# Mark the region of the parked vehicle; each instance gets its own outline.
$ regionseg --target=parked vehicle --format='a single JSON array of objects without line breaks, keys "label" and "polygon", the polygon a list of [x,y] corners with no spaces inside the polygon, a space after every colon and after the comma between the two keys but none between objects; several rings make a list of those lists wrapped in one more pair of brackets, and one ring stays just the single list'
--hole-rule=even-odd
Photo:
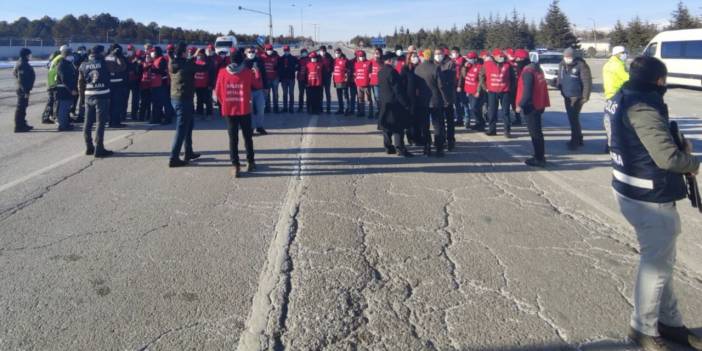
[{"label": "parked vehicle", "polygon": [[689,29],[687,30],[666,31],[660,33],[654,37],[643,51],[643,55],[655,57],[661,60],[666,64],[668,71],[668,84],[680,85],[692,87],[702,87],[702,29]]},{"label": "parked vehicle", "polygon": [[563,60],[563,55],[561,52],[551,51],[541,51],[539,50],[530,52],[530,59],[531,61],[539,64],[544,72],[544,75],[549,85],[550,86],[555,88],[557,85],[558,71],[560,62]]},{"label": "parked vehicle", "polygon": [[236,48],[238,44],[237,38],[233,36],[224,36],[216,38],[215,43],[215,51],[219,53],[220,52],[225,51],[229,53],[231,48]]}]

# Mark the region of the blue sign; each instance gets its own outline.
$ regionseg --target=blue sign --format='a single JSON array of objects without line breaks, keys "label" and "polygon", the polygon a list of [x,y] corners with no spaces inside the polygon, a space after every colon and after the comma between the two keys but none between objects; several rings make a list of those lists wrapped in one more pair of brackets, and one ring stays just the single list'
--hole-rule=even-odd
[{"label": "blue sign", "polygon": [[257,39],[257,43],[262,46],[263,45],[264,45],[266,41],[265,37],[261,36],[260,35]]},{"label": "blue sign", "polygon": [[383,37],[375,37],[371,39],[371,45],[376,46],[385,46],[386,44],[385,38]]}]

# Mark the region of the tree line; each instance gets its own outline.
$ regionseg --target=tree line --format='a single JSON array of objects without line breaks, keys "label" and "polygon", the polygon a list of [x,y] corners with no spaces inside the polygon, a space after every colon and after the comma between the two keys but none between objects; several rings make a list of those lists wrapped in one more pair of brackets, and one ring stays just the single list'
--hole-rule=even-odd
[{"label": "tree line", "polygon": [[[533,49],[540,47],[555,49],[580,48],[580,41],[594,41],[595,36],[600,41],[610,41],[611,45],[624,45],[634,52],[642,48],[659,32],[659,28],[654,24],[636,17],[630,20],[625,27],[620,20],[610,32],[587,30],[576,31],[565,13],[561,10],[559,0],[552,0],[544,17],[537,25],[534,21],[528,24],[524,16],[513,10],[510,16],[492,16],[484,17],[478,16],[476,22],[465,24],[461,29],[455,26],[448,30],[432,29],[428,30],[422,28],[414,32],[402,26],[391,35],[382,36],[388,47],[414,45],[420,47],[436,47],[442,45],[472,50],[491,48],[520,48]],[[681,0],[672,15],[669,25],[662,29],[670,30],[696,28],[702,28],[702,20],[691,13]],[[350,40],[354,45],[372,46],[372,37],[367,35],[359,35]]]}]

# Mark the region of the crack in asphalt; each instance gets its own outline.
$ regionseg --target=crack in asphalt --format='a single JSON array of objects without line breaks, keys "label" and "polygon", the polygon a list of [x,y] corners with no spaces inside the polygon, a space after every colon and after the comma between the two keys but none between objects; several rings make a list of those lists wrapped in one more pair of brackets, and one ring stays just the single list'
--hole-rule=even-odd
[{"label": "crack in asphalt", "polygon": [[139,351],[147,351],[152,346],[159,342],[162,338],[169,334],[176,333],[198,326],[200,322],[192,322],[194,323],[187,324],[180,327],[170,329],[165,331],[161,333],[150,341],[145,345],[136,349]]}]

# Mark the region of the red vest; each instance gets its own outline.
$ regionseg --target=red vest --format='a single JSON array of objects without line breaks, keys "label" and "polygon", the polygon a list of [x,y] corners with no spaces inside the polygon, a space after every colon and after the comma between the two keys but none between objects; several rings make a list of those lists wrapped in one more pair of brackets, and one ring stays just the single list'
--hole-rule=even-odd
[{"label": "red vest", "polygon": [[[169,60],[168,56],[162,56],[158,57],[153,61],[153,65],[157,70],[161,64],[161,62],[166,61],[166,66],[168,66],[168,62]],[[168,69],[167,68],[163,74],[162,73],[161,80],[161,84],[166,84],[166,85],[170,83],[170,77],[168,73]]]},{"label": "red vest", "polygon": [[[154,75],[151,70],[151,63],[149,62],[142,63],[142,74],[140,84],[140,89],[145,90],[154,87],[157,87],[161,85],[161,79],[154,79]],[[155,86],[154,85],[157,83],[157,85]]]},{"label": "red vest", "polygon": [[263,81],[263,76],[261,70],[255,67],[252,69],[253,77],[252,90],[260,90],[264,88]]},{"label": "red vest", "polygon": [[463,56],[458,56],[456,59],[452,60],[454,62],[456,69],[456,81],[459,86],[460,84],[460,77],[462,68],[465,64],[466,60]]},{"label": "red vest", "polygon": [[347,82],[347,66],[348,60],[342,57],[335,59],[334,63],[333,78],[333,82],[336,84],[341,84]]},{"label": "red vest", "polygon": [[297,77],[298,81],[305,81],[306,79],[305,74],[305,70],[306,66],[309,61],[309,57],[300,57],[298,62],[299,64],[298,72]]},{"label": "red vest", "polygon": [[404,66],[406,62],[406,59],[403,57],[399,57],[397,60],[396,64],[395,69],[398,73],[401,73]]},{"label": "red vest", "polygon": [[484,64],[486,76],[486,86],[488,92],[497,93],[505,93],[510,91],[511,69],[510,64],[506,62],[499,64],[493,61],[489,61]]},{"label": "red vest", "polygon": [[265,54],[261,56],[266,72],[266,76],[267,80],[274,80],[278,79],[278,74],[277,69],[279,57],[277,55],[273,55],[269,56]]},{"label": "red vest", "polygon": [[307,80],[307,87],[318,87],[322,86],[323,82],[322,72],[323,70],[323,64],[320,62],[311,62],[311,61],[306,64],[305,68]]},{"label": "red vest", "polygon": [[379,83],[378,78],[378,74],[381,68],[381,64],[376,60],[374,59],[369,62],[371,62],[370,83],[371,86],[377,86]]},{"label": "red vest", "polygon": [[356,61],[354,64],[354,80],[357,87],[368,87],[371,83],[371,77],[372,65],[371,61],[366,60],[364,61]]},{"label": "red vest", "polygon": [[479,90],[479,78],[480,72],[482,68],[482,65],[476,63],[465,68],[467,69],[465,78],[464,83],[464,90],[467,94],[471,95],[475,95]]},{"label": "red vest", "polygon": [[[194,87],[197,88],[207,88],[209,84],[209,72],[205,71],[199,71],[195,73],[194,78]],[[204,61],[198,60],[194,63],[199,66],[206,66],[208,61]]]},{"label": "red vest", "polygon": [[253,74],[250,69],[244,68],[237,73],[232,73],[223,68],[219,72],[215,91],[220,107],[222,117],[232,117],[249,115],[251,112],[251,90],[253,82]]},{"label": "red vest", "polygon": [[523,74],[528,71],[533,75],[534,79],[532,90],[532,104],[536,110],[542,110],[550,106],[550,100],[548,90],[548,84],[545,78],[543,71],[530,64],[523,69],[518,81],[516,100],[518,104],[522,100],[524,88]]}]

